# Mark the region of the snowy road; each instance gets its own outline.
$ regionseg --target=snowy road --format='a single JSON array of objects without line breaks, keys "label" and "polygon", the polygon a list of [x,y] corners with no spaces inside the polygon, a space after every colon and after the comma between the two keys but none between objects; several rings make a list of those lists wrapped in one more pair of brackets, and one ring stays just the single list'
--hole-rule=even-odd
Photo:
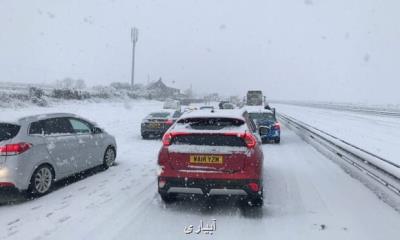
[{"label": "snowy road", "polygon": [[[14,205],[0,205],[0,239],[83,239],[168,239],[240,239],[252,237],[252,239],[397,239],[400,233],[400,215],[380,200],[363,185],[349,176],[340,168],[304,142],[291,131],[283,128],[282,143],[278,145],[264,145],[265,163],[265,207],[259,212],[240,206],[234,199],[227,201],[194,201],[184,200],[167,206],[158,198],[156,184],[156,158],[161,142],[156,140],[141,140],[140,135],[140,121],[147,113],[160,107],[160,102],[139,102],[86,104],[82,105],[72,103],[62,107],[21,109],[17,111],[9,109],[0,112],[0,120],[41,112],[66,111],[76,113],[95,121],[116,136],[118,144],[118,165],[107,171],[97,173],[63,187],[58,188],[50,194],[39,199],[21,202]],[[212,235],[198,234],[184,235],[184,227],[191,224],[197,226],[201,220],[209,223],[213,219],[217,220],[217,231]]]}]

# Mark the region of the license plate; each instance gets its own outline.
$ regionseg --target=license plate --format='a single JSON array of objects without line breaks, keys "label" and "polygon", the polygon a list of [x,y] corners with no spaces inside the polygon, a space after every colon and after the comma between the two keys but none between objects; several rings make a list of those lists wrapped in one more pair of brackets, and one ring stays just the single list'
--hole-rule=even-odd
[{"label": "license plate", "polygon": [[159,128],[160,126],[160,124],[158,123],[149,123],[149,127],[152,128]]},{"label": "license plate", "polygon": [[191,155],[190,158],[190,163],[199,164],[223,164],[223,156],[209,155]]}]

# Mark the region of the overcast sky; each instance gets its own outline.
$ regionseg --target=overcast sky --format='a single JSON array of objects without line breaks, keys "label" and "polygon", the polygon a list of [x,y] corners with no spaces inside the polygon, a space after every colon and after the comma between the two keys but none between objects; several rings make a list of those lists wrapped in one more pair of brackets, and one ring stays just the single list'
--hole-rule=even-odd
[{"label": "overcast sky", "polygon": [[268,97],[278,99],[318,100],[400,104],[400,0],[241,0],[63,0],[0,0],[0,81],[49,82],[67,77],[84,79],[89,85],[106,84],[117,81],[130,82],[131,47],[130,26],[136,26],[140,31],[136,59],[136,82],[142,83],[162,77],[167,84],[184,89],[190,86],[201,92],[218,92],[226,94],[243,94],[249,89],[262,89]]}]

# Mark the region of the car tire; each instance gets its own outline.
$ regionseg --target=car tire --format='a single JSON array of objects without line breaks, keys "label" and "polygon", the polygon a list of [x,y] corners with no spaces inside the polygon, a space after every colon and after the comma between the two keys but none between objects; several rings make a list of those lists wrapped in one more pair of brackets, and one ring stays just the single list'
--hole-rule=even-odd
[{"label": "car tire", "polygon": [[116,157],[116,153],[114,148],[110,146],[106,149],[103,159],[103,165],[102,165],[104,169],[108,169],[110,167],[114,165]]},{"label": "car tire", "polygon": [[142,139],[148,139],[149,137],[149,135],[148,134],[142,133],[141,136],[142,134]]},{"label": "car tire", "polygon": [[253,198],[249,201],[252,208],[253,207],[262,207],[263,205],[263,197],[257,197]]},{"label": "car tire", "polygon": [[44,195],[50,192],[52,189],[54,181],[54,172],[52,167],[48,165],[42,165],[37,168],[32,175],[29,188],[28,191],[28,196],[31,197],[39,197]]},{"label": "car tire", "polygon": [[277,144],[281,143],[280,142],[280,137],[278,140],[277,138],[274,142]]},{"label": "car tire", "polygon": [[264,203],[263,198],[263,190],[262,190],[257,194],[248,198],[247,201],[248,205],[250,205],[252,207],[262,207]]},{"label": "car tire", "polygon": [[175,202],[177,198],[175,194],[160,194],[161,198],[163,202],[168,204],[171,203]]}]

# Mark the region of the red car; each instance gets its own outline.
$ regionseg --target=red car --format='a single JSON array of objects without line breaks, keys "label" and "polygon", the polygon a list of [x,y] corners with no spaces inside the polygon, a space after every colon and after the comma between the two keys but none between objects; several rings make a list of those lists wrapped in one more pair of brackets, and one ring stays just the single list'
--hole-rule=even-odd
[{"label": "red car", "polygon": [[163,136],[163,145],[159,152],[158,163],[161,169],[158,178],[158,191],[163,201],[168,202],[174,201],[179,194],[198,194],[210,196],[215,195],[240,195],[249,202],[251,206],[263,206],[263,154],[261,146],[261,141],[254,123],[247,112],[242,110],[201,110],[184,114]]}]

